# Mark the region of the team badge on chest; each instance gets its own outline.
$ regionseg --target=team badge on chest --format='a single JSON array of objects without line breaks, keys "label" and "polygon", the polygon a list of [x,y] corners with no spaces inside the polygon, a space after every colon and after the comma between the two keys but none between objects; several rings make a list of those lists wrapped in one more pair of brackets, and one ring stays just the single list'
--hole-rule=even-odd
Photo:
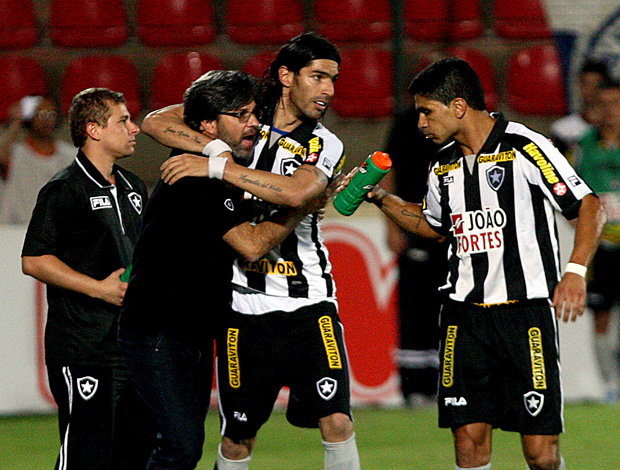
[{"label": "team badge on chest", "polygon": [[128,198],[134,208],[138,214],[141,214],[143,206],[142,201],[142,196],[135,192],[132,192],[128,194]]},{"label": "team badge on chest", "polygon": [[505,168],[495,165],[490,168],[486,170],[486,175],[488,184],[494,191],[498,191],[498,190],[502,185],[504,181],[505,173]]}]

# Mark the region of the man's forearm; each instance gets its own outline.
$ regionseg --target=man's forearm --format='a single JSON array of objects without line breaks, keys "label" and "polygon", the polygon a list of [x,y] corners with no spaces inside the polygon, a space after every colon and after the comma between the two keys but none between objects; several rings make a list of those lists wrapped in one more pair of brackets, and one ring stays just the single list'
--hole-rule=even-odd
[{"label": "man's forearm", "polygon": [[434,239],[440,241],[445,238],[436,232],[428,223],[423,213],[421,204],[410,203],[403,200],[399,197],[389,193],[384,193],[379,200],[375,198],[372,202],[376,204],[388,217],[405,230],[423,238]]},{"label": "man's forearm", "polygon": [[582,201],[577,220],[575,234],[573,251],[570,258],[570,262],[576,263],[587,267],[589,264],[599,244],[604,226],[606,222],[606,214],[599,199],[592,195],[588,195]]},{"label": "man's forearm", "polygon": [[145,117],[142,127],[143,131],[152,138],[159,143],[166,146],[196,153],[201,153],[207,143],[213,140],[203,134],[190,129],[183,121],[182,111],[183,107],[173,106],[162,109],[152,112]]}]

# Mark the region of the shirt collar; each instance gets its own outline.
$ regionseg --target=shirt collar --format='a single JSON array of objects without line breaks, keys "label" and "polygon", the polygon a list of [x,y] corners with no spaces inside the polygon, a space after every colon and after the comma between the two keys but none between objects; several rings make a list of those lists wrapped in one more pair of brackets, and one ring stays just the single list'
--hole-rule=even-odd
[{"label": "shirt collar", "polygon": [[[78,165],[90,180],[91,180],[101,188],[111,189],[115,186],[108,181],[104,177],[83,152],[80,148],[78,152],[76,160]],[[112,172],[115,176],[117,187],[126,187],[132,189],[133,188],[118,166],[114,164]]]}]

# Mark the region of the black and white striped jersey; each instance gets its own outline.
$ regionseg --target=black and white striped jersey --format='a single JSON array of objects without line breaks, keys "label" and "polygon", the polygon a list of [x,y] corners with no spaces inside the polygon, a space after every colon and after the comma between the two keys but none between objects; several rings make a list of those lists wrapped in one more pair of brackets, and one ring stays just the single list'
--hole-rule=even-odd
[{"label": "black and white striped jersey", "polygon": [[592,191],[547,138],[521,124],[506,121],[500,113],[489,137],[478,155],[464,156],[455,141],[439,150],[439,161],[431,168],[424,212],[427,220],[435,230],[447,237],[449,242],[449,270],[447,283],[441,288],[452,300],[484,304],[495,304],[509,301],[551,297],[560,276],[558,233],[554,213],[559,210],[568,220],[576,217],[583,197]]},{"label": "black and white striped jersey", "polygon": [[[336,288],[331,273],[331,265],[320,227],[320,221],[317,214],[309,214],[286,240],[258,261],[250,262],[238,259],[234,264],[233,287],[234,291],[233,304],[237,311],[269,311],[277,308],[255,306],[240,306],[239,302],[249,301],[249,294],[265,294],[265,296],[304,299],[311,303],[335,297]],[[284,175],[292,175],[301,164],[314,165],[326,174],[330,180],[341,170],[344,163],[344,144],[319,122],[311,121],[302,124],[291,132],[278,138],[276,143],[270,146],[268,144],[272,138],[270,126],[261,125],[252,163],[249,167]],[[259,200],[248,194],[245,195],[252,199],[253,211],[257,221],[272,210],[274,206]],[[262,298],[267,302],[274,299]]]}]

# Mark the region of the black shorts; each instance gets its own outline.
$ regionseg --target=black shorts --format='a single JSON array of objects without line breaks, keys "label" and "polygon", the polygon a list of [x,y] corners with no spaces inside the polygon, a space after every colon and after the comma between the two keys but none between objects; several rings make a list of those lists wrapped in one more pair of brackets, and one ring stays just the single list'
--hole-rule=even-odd
[{"label": "black shorts", "polygon": [[335,305],[328,301],[292,312],[273,312],[261,315],[249,315],[234,313],[229,322],[218,338],[217,377],[223,435],[236,441],[256,436],[258,430],[269,418],[280,390],[285,386],[291,387],[286,419],[292,424],[301,427],[316,428],[320,418],[336,413],[350,414],[350,392],[349,373],[342,325],[337,314]]},{"label": "black shorts", "polygon": [[553,309],[547,300],[525,301],[510,305],[485,308],[449,301],[444,304],[441,313],[441,364],[438,402],[440,427],[454,428],[467,424],[480,422],[489,423],[494,427],[529,435],[554,435],[563,431],[563,401],[560,377],[557,324]]},{"label": "black shorts", "polygon": [[598,249],[594,257],[592,264],[592,277],[588,286],[588,306],[597,311],[610,311],[619,298],[617,278],[617,270],[620,263],[620,248],[616,247],[611,247],[602,244]]}]

